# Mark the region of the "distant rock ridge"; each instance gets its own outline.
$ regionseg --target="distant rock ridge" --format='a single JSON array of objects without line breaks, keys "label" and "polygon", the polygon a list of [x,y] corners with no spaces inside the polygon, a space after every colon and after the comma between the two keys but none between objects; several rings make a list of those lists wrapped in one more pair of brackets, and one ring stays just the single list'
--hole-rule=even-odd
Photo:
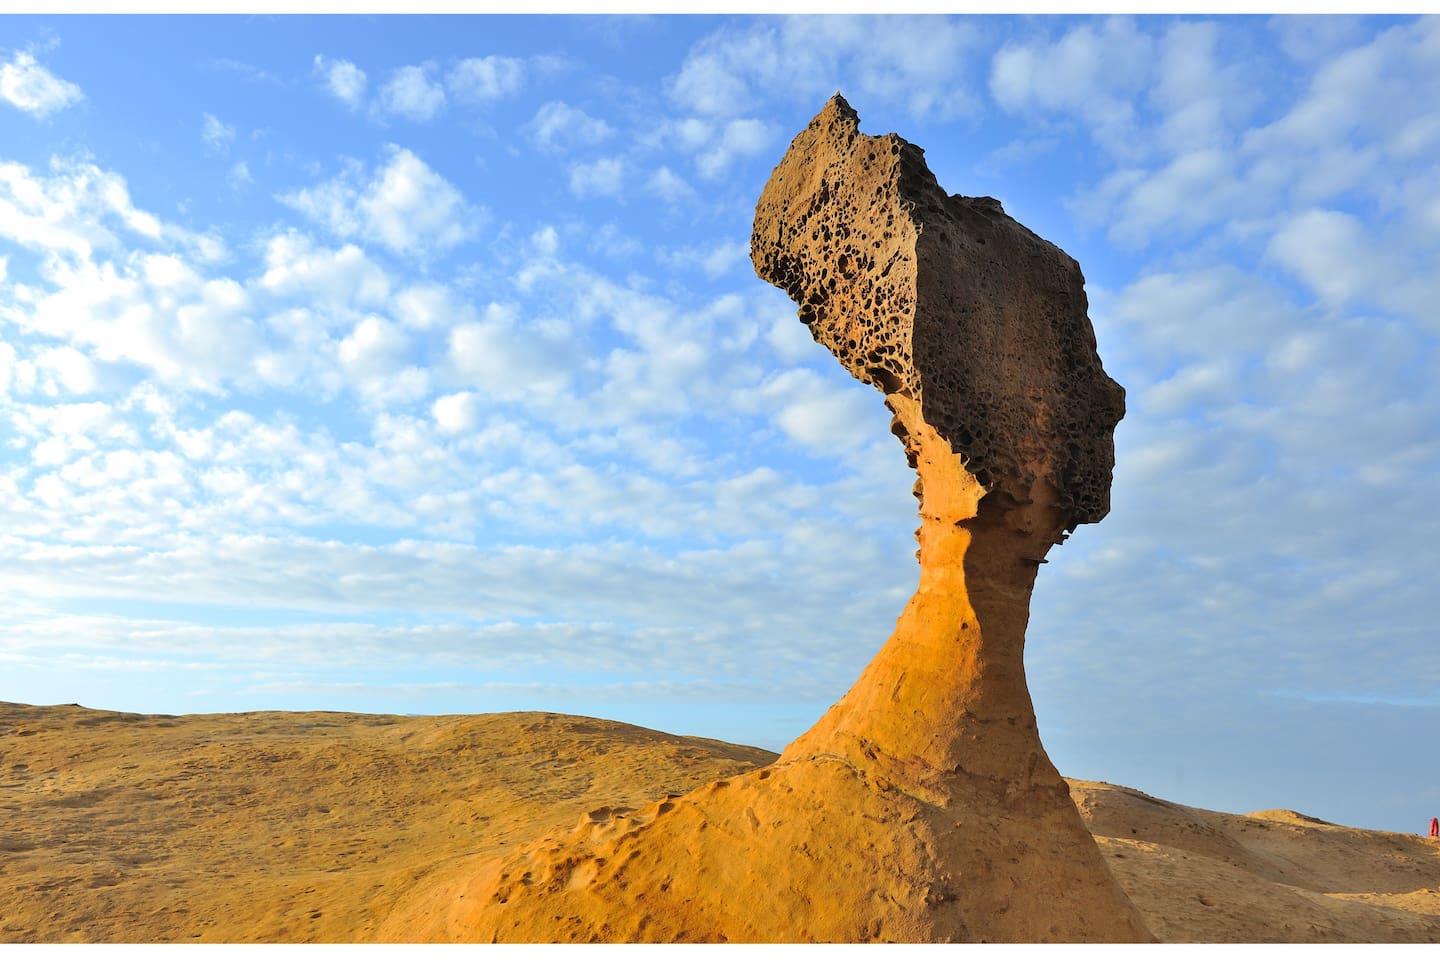
[{"label": "distant rock ridge", "polygon": [[758,274],[789,292],[809,329],[855,376],[881,390],[918,481],[920,583],[890,638],[848,693],[769,767],[630,811],[598,809],[567,835],[542,841],[482,871],[446,904],[437,938],[528,941],[1130,941],[1151,939],[1138,913],[1112,877],[1038,737],[1022,660],[1031,589],[1046,552],[1078,524],[1098,521],[1108,512],[1114,427],[1123,414],[1123,390],[1103,373],[1078,264],[1010,218],[993,199],[946,196],[925,165],[922,151],[899,137],[861,135],[856,114],[838,93],[794,140],[761,194],[751,252]]}]

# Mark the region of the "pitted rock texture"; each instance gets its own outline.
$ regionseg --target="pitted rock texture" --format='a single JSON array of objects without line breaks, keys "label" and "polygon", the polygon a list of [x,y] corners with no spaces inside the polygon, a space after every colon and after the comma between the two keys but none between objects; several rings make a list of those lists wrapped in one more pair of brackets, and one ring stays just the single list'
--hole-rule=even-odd
[{"label": "pitted rock texture", "polygon": [[1100,521],[1108,512],[1115,426],[1124,413],[1124,390],[1102,372],[1079,266],[1070,256],[1010,218],[994,198],[947,196],[925,164],[923,150],[895,135],[860,135],[856,114],[838,93],[796,139],[763,193],[756,215],[751,255],[759,275],[790,293],[814,338],[831,350],[853,375],[886,393],[901,393],[921,401],[923,416],[952,446],[984,487],[1024,502],[1038,483],[1054,487],[1054,505],[1068,513],[1065,527]]},{"label": "pitted rock texture", "polygon": [[898,138],[861,136],[855,114],[838,94],[794,141],[760,197],[751,249],[758,273],[792,293],[809,328],[858,377],[881,389],[908,460],[918,474],[920,583],[889,639],[846,695],[769,767],[629,811],[597,810],[566,835],[547,838],[450,884],[433,888],[395,916],[387,932],[399,938],[516,941],[1130,941],[1151,939],[1139,915],[1111,875],[1039,739],[1022,663],[1030,596],[1039,565],[1068,528],[1105,515],[1122,391],[1101,369],[1075,262],[1004,215],[994,201],[945,197],[924,165],[921,151]]}]

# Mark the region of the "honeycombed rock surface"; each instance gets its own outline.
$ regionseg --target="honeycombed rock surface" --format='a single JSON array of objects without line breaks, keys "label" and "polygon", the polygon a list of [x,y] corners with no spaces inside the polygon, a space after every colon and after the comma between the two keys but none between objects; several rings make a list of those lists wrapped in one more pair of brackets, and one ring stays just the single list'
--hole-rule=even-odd
[{"label": "honeycombed rock surface", "polygon": [[919,416],[962,457],[969,473],[993,496],[1024,503],[1042,486],[1049,506],[1063,514],[1066,529],[1101,520],[1109,510],[1114,428],[1124,413],[1124,392],[1102,369],[1088,315],[1083,276],[1076,261],[1005,214],[994,198],[947,196],[925,164],[923,150],[896,135],[873,137],[859,134],[857,115],[838,93],[792,144],[758,201],[751,255],[759,276],[782,288],[799,304],[799,318],[854,376],[890,396],[902,396],[920,403]]},{"label": "honeycombed rock surface", "polygon": [[1108,512],[1114,426],[1123,414],[1123,391],[1101,369],[1077,263],[1014,221],[992,199],[946,196],[926,167],[921,150],[896,136],[863,136],[854,110],[837,94],[794,140],[758,202],[751,252],[758,274],[791,294],[810,330],[853,374],[882,392],[908,459],[918,474],[920,583],[889,640],[846,696],[767,768],[628,811],[597,810],[568,834],[540,842],[428,901],[419,914],[447,919],[426,936],[505,941],[1130,941],[1150,939],[1138,912],[1113,878],[1040,742],[1024,675],[1023,648],[1031,588],[1045,553],[1079,523],[1098,521]]}]

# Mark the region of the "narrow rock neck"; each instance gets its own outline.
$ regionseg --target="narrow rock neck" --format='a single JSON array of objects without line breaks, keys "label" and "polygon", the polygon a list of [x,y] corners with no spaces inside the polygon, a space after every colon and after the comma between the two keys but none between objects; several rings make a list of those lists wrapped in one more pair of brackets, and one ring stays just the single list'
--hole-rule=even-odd
[{"label": "narrow rock neck", "polygon": [[920,478],[920,581],[893,634],[848,693],[782,754],[781,762],[835,753],[921,797],[944,803],[958,778],[979,778],[1024,786],[1035,776],[1058,779],[1040,744],[1022,662],[1031,591],[1039,564],[1063,527],[1063,517],[1042,502],[1017,504],[990,497],[942,437],[921,419],[918,403],[900,394],[886,398],[895,414],[895,427]]}]

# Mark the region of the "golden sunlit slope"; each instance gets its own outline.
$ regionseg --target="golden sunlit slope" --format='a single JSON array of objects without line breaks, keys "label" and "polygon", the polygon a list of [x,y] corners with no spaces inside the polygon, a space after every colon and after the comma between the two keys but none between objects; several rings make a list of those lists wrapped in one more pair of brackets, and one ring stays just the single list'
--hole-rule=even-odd
[{"label": "golden sunlit slope", "polygon": [[[766,765],[775,756],[763,750],[665,734],[604,720],[538,713],[437,717],[404,717],[325,713],[264,713],[170,717],[0,703],[0,942],[369,941],[402,899],[409,902],[546,834],[561,834],[601,807],[634,807]],[[1073,796],[1115,875],[1154,933],[1163,941],[1440,941],[1440,844],[1422,837],[1345,828],[1281,810],[1238,816],[1176,805],[1108,784],[1070,781]]]},{"label": "golden sunlit slope", "polygon": [[516,843],[574,824],[580,812],[608,804],[636,805],[771,762],[768,751],[660,733],[609,721],[541,713],[416,717],[318,713],[259,713],[173,717],[100,712],[73,706],[36,707],[0,703],[0,941],[83,942],[366,941],[400,895],[423,883],[437,866],[501,855]]},{"label": "golden sunlit slope", "polygon": [[1270,810],[1244,815],[1225,814],[1161,801],[1134,790],[1101,783],[1070,781],[1074,800],[1119,882],[1145,917],[1152,932],[1162,941],[1295,942],[1440,942],[1440,841],[1415,835],[1346,828],[1287,810]]}]

